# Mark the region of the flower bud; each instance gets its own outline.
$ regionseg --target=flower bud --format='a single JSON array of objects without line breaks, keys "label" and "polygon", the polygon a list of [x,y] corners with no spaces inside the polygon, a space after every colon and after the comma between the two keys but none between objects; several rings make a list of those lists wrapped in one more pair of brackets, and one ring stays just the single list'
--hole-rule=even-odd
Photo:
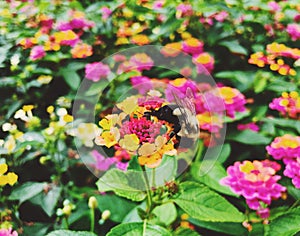
[{"label": "flower bud", "polygon": [[106,220],[111,216],[111,212],[109,210],[105,210],[105,212],[104,210],[101,216],[101,219],[105,221]]},{"label": "flower bud", "polygon": [[88,205],[90,209],[94,209],[98,207],[98,203],[96,198],[93,196],[92,196],[89,198]]},{"label": "flower bud", "polygon": [[67,205],[63,207],[62,211],[64,215],[69,216],[70,215],[72,210],[72,206],[71,205]]}]

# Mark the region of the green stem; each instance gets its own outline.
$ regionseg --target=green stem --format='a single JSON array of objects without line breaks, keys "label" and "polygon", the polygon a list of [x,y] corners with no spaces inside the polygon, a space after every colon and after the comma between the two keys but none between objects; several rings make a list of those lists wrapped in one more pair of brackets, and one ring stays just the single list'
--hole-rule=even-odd
[{"label": "green stem", "polygon": [[294,208],[300,203],[300,199],[299,199],[297,200],[296,200],[290,208],[290,209]]},{"label": "green stem", "polygon": [[94,209],[90,209],[90,216],[91,220],[90,229],[91,232],[94,232],[95,224],[95,214]]},{"label": "green stem", "polygon": [[68,218],[66,215],[64,218],[65,219],[66,229],[69,229],[69,225]]},{"label": "green stem", "polygon": [[142,236],[146,236],[146,231],[147,223],[147,219],[144,219],[143,228],[143,232]]},{"label": "green stem", "polygon": [[152,206],[152,198],[150,188],[149,180],[144,166],[142,166],[143,171],[143,175],[146,186],[147,200],[147,207],[146,212],[149,212]]},{"label": "green stem", "polygon": [[155,178],[156,172],[154,167],[152,170],[152,186],[155,187],[156,185]]}]

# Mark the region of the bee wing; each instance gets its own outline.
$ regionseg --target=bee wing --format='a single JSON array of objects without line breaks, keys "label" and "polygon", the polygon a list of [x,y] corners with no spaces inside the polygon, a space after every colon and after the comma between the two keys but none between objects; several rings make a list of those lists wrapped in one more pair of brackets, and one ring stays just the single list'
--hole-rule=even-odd
[{"label": "bee wing", "polygon": [[186,131],[187,132],[184,133],[193,135],[198,133],[198,122],[196,118],[196,114],[194,102],[194,97],[191,89],[187,88],[185,97],[181,99],[178,97],[174,90],[172,90],[172,94],[178,107],[178,111],[177,109],[174,110],[174,114],[179,116],[182,117]]}]

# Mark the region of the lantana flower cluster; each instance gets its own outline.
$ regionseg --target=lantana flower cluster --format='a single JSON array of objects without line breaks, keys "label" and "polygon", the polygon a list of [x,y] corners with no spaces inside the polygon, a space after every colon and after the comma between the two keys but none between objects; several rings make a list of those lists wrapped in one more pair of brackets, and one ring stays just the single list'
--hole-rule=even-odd
[{"label": "lantana flower cluster", "polygon": [[138,161],[140,165],[155,168],[161,163],[162,159],[165,154],[172,155],[176,155],[176,150],[174,146],[177,142],[176,137],[171,134],[174,129],[174,124],[170,123],[151,114],[159,109],[167,103],[164,99],[160,98],[161,94],[156,91],[150,91],[146,97],[132,96],[117,104],[117,113],[105,116],[99,123],[102,129],[101,134],[96,138],[95,142],[97,145],[104,146],[108,148],[115,148],[117,156],[113,157],[118,159],[123,158],[123,162],[128,161],[129,157],[138,156]]},{"label": "lantana flower cluster", "polygon": [[39,30],[32,37],[24,38],[19,41],[19,45],[24,49],[31,49],[30,54],[30,59],[34,61],[42,58],[46,56],[47,52],[54,51],[59,51],[65,46],[71,47],[70,51],[73,58],[85,58],[91,56],[93,53],[92,46],[87,44],[82,41],[81,36],[85,31],[90,29],[95,26],[94,22],[90,21],[86,19],[84,13],[79,11],[69,11],[68,13],[69,19],[66,21],[59,21],[55,22],[53,18],[44,14],[38,15],[36,17],[36,23],[31,25],[29,21],[28,23],[30,28],[36,28]]},{"label": "lantana flower cluster", "polygon": [[18,236],[18,235],[17,231],[15,231],[10,228],[8,229],[0,229],[0,236]]},{"label": "lantana flower cluster", "polygon": [[283,92],[281,96],[281,97],[273,99],[273,100],[269,105],[269,106],[271,109],[279,111],[281,115],[294,119],[300,119],[300,97],[298,93],[299,92],[293,91],[289,93],[287,92]]},{"label": "lantana flower cluster", "polygon": [[[163,80],[151,79],[145,76],[141,76],[137,77],[131,77],[131,82],[134,88],[135,88],[142,94],[154,88],[162,87],[165,91],[166,97],[169,102],[174,102],[172,92],[175,89],[181,92],[182,95],[185,94],[188,88],[193,92],[194,98],[194,103],[198,121],[199,123],[199,128],[203,131],[209,132],[208,136],[204,132],[200,132],[201,138],[203,138],[206,145],[214,145],[217,137],[219,137],[219,131],[223,128],[224,116],[228,116],[229,118],[234,119],[237,113],[246,111],[246,100],[244,95],[238,90],[234,88],[226,86],[214,87],[207,83],[196,83],[195,81],[185,78],[178,78],[174,80],[164,79]],[[211,139],[212,136],[210,134],[214,137]]]},{"label": "lantana flower cluster", "polygon": [[7,164],[3,163],[1,164],[0,165],[0,186],[4,186],[4,185],[8,184],[12,186],[13,185],[17,182],[18,178],[18,177],[15,173],[11,172],[5,173],[8,171],[8,167]]},{"label": "lantana flower cluster", "polygon": [[189,36],[183,40],[185,41],[166,44],[161,51],[162,54],[167,57],[174,57],[176,56],[182,51],[192,56],[193,63],[196,65],[197,71],[200,74],[204,73],[205,74],[210,73],[213,71],[214,67],[214,58],[208,53],[204,51],[204,43],[198,39],[191,36],[192,35],[187,35]]},{"label": "lantana flower cluster", "polygon": [[230,187],[233,192],[244,197],[249,208],[255,210],[258,215],[262,218],[268,218],[270,213],[268,206],[271,204],[272,200],[280,198],[287,188],[277,183],[281,176],[275,174],[280,169],[280,165],[275,162],[267,160],[259,161],[258,160],[250,161],[247,160],[242,162],[235,162],[233,166],[229,166],[227,170],[228,176],[222,179],[221,183]]},{"label": "lantana flower cluster", "polygon": [[266,54],[262,52],[257,52],[251,55],[248,61],[251,64],[257,65],[259,67],[264,67],[268,65],[271,71],[275,71],[279,73],[281,75],[287,75],[294,76],[296,75],[296,71],[288,64],[284,61],[285,58],[289,59],[298,60],[300,57],[300,50],[297,48],[291,48],[286,46],[286,45],[274,42],[272,43],[267,45],[266,52],[268,53]]},{"label": "lantana flower cluster", "polygon": [[293,136],[289,134],[286,134],[280,137],[276,137],[275,139],[270,145],[266,147],[267,152],[275,159],[278,160],[282,160],[285,165],[285,169],[283,173],[286,176],[292,179],[292,181],[295,186],[295,187],[300,189],[300,137],[298,136]]}]

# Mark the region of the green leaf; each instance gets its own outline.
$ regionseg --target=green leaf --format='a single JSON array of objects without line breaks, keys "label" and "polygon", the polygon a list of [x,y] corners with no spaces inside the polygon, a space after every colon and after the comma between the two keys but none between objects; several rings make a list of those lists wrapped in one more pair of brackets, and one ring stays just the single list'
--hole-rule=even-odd
[{"label": "green leaf", "polygon": [[263,91],[267,85],[268,78],[267,80],[267,78],[255,78],[254,85],[254,91],[255,93],[259,93]]},{"label": "green leaf", "polygon": [[46,193],[42,192],[40,193],[30,200],[33,203],[40,206],[50,218],[53,215],[54,211],[54,210],[59,199],[62,188],[55,185],[53,185],[48,187],[50,187],[50,190]]},{"label": "green leaf", "polygon": [[93,96],[98,94],[100,95],[104,89],[109,84],[107,80],[100,80],[100,81],[93,83],[91,86],[85,93],[86,96]]},{"label": "green leaf", "polygon": [[43,190],[47,185],[47,183],[33,182],[26,182],[26,183],[14,189],[9,197],[10,200],[19,200],[19,202],[20,204],[30,199],[38,194],[43,191]]},{"label": "green leaf", "polygon": [[116,79],[117,81],[122,82],[126,81],[127,80],[132,77],[140,75],[139,74],[139,72],[135,71],[128,71],[130,72],[123,73],[117,76]]},{"label": "green leaf", "polygon": [[143,190],[145,189],[145,183],[143,177],[143,172],[140,172],[129,170],[125,172],[117,169],[111,169],[102,176],[96,183],[99,191],[101,192],[114,191],[118,195],[129,199],[135,201],[142,201],[146,196],[146,194]]},{"label": "green leaf", "polygon": [[283,214],[271,221],[267,235],[268,236],[274,236],[272,235],[281,236],[292,236],[296,234],[298,232],[300,232],[300,216],[299,218],[300,212],[300,207],[299,207],[297,208],[296,208],[286,212],[286,214]]},{"label": "green leaf", "polygon": [[97,235],[91,232],[83,231],[79,231],[63,230],[58,230],[51,232],[45,236],[95,236]]},{"label": "green leaf", "polygon": [[70,87],[71,89],[76,90],[77,90],[80,84],[81,80],[79,76],[76,71],[71,69],[72,68],[66,67],[68,68],[61,68],[59,71],[59,75],[60,73],[63,77],[65,81]]},{"label": "green leaf", "polygon": [[237,195],[232,192],[228,187],[220,184],[220,180],[225,177],[227,176],[227,174],[224,168],[219,162],[215,161],[205,160],[207,161],[203,161],[200,163],[195,163],[191,168],[191,172],[193,176],[196,180],[221,193],[237,197]]},{"label": "green leaf", "polygon": [[23,230],[24,230],[22,234],[24,236],[45,236],[48,230],[51,225],[46,223],[36,223],[35,221],[35,223],[27,225],[22,226]]},{"label": "green leaf", "polygon": [[[150,183],[151,186],[164,186],[166,182],[171,181],[169,180],[174,180],[177,173],[177,161],[176,157],[172,156],[164,155],[161,164],[156,168],[155,169],[155,185],[151,182]],[[146,172],[148,176],[149,179],[152,180],[153,173],[153,169],[147,168],[146,167]]]},{"label": "green leaf", "polygon": [[229,135],[227,135],[227,139],[230,140],[232,140],[241,143],[251,145],[266,145],[270,143],[271,142],[271,138],[265,136],[259,133],[249,130],[245,130],[243,131],[235,132]]},{"label": "green leaf", "polygon": [[242,46],[239,44],[238,40],[234,40],[232,41],[223,41],[219,43],[219,44],[228,48],[230,52],[237,54],[246,55],[248,54],[247,50]]},{"label": "green leaf", "polygon": [[297,91],[297,88],[296,83],[292,82],[289,81],[289,82],[283,80],[283,78],[279,78],[281,79],[277,79],[276,81],[270,82],[266,88],[266,89],[270,91],[274,91],[279,93],[286,92]]},{"label": "green leaf", "polygon": [[12,116],[13,112],[14,114],[16,110],[22,105],[23,101],[16,101],[14,102],[10,105],[6,114],[5,118],[8,119]]},{"label": "green leaf", "polygon": [[180,195],[173,201],[180,207],[189,215],[194,218],[205,221],[222,222],[243,222],[245,218],[243,214],[240,212],[224,198],[204,185],[193,182],[185,182],[180,185],[181,191]]},{"label": "green leaf", "polygon": [[143,235],[143,223],[124,223],[126,224],[121,224],[117,226],[110,230],[110,232],[105,236],[135,236],[139,235],[156,236],[171,236],[172,234],[170,232],[163,228],[159,226],[155,225],[151,225],[147,224],[146,230]]},{"label": "green leaf", "polygon": [[200,234],[199,234],[195,231],[191,229],[187,228],[179,228],[174,232],[174,236],[188,236],[186,235],[191,236],[200,236]]},{"label": "green leaf", "polygon": [[106,195],[102,195],[96,196],[98,203],[99,208],[102,212],[106,210],[110,210],[111,214],[110,220],[117,222],[122,222],[125,217],[136,205],[135,203],[126,199],[122,198],[119,197],[115,195],[105,194]]},{"label": "green leaf", "polygon": [[145,201],[143,202],[131,210],[124,218],[122,222],[124,223],[137,222],[142,222],[142,220],[139,215],[138,209],[140,209],[145,210],[146,208],[146,203]]},{"label": "green leaf", "polygon": [[177,213],[175,205],[172,203],[168,203],[155,207],[153,211],[157,218],[156,220],[158,221],[157,224],[168,226],[175,221],[177,217]]},{"label": "green leaf", "polygon": [[133,156],[129,162],[128,167],[127,169],[130,170],[142,171],[142,168],[138,161],[138,157],[136,156],[137,155]]},{"label": "green leaf", "polygon": [[247,235],[247,231],[248,232],[245,227],[243,227],[241,223],[227,222],[220,222],[216,223],[212,222],[202,221],[195,219],[192,218],[188,219],[188,221],[195,225],[200,226],[198,227],[204,228],[215,231],[228,234],[229,235],[239,236],[243,235]]},{"label": "green leaf", "polygon": [[218,162],[223,163],[226,161],[229,156],[231,152],[231,147],[229,143],[225,143],[222,147],[221,151],[218,158]]},{"label": "green leaf", "polygon": [[255,73],[251,71],[221,71],[223,72],[216,73],[215,76],[217,78],[225,79],[229,79],[241,92],[245,91],[251,88],[254,80],[254,77]]},{"label": "green leaf", "polygon": [[263,118],[262,121],[264,122],[273,124],[280,127],[287,127],[296,129],[299,134],[300,134],[300,121],[288,119],[276,118]]}]

